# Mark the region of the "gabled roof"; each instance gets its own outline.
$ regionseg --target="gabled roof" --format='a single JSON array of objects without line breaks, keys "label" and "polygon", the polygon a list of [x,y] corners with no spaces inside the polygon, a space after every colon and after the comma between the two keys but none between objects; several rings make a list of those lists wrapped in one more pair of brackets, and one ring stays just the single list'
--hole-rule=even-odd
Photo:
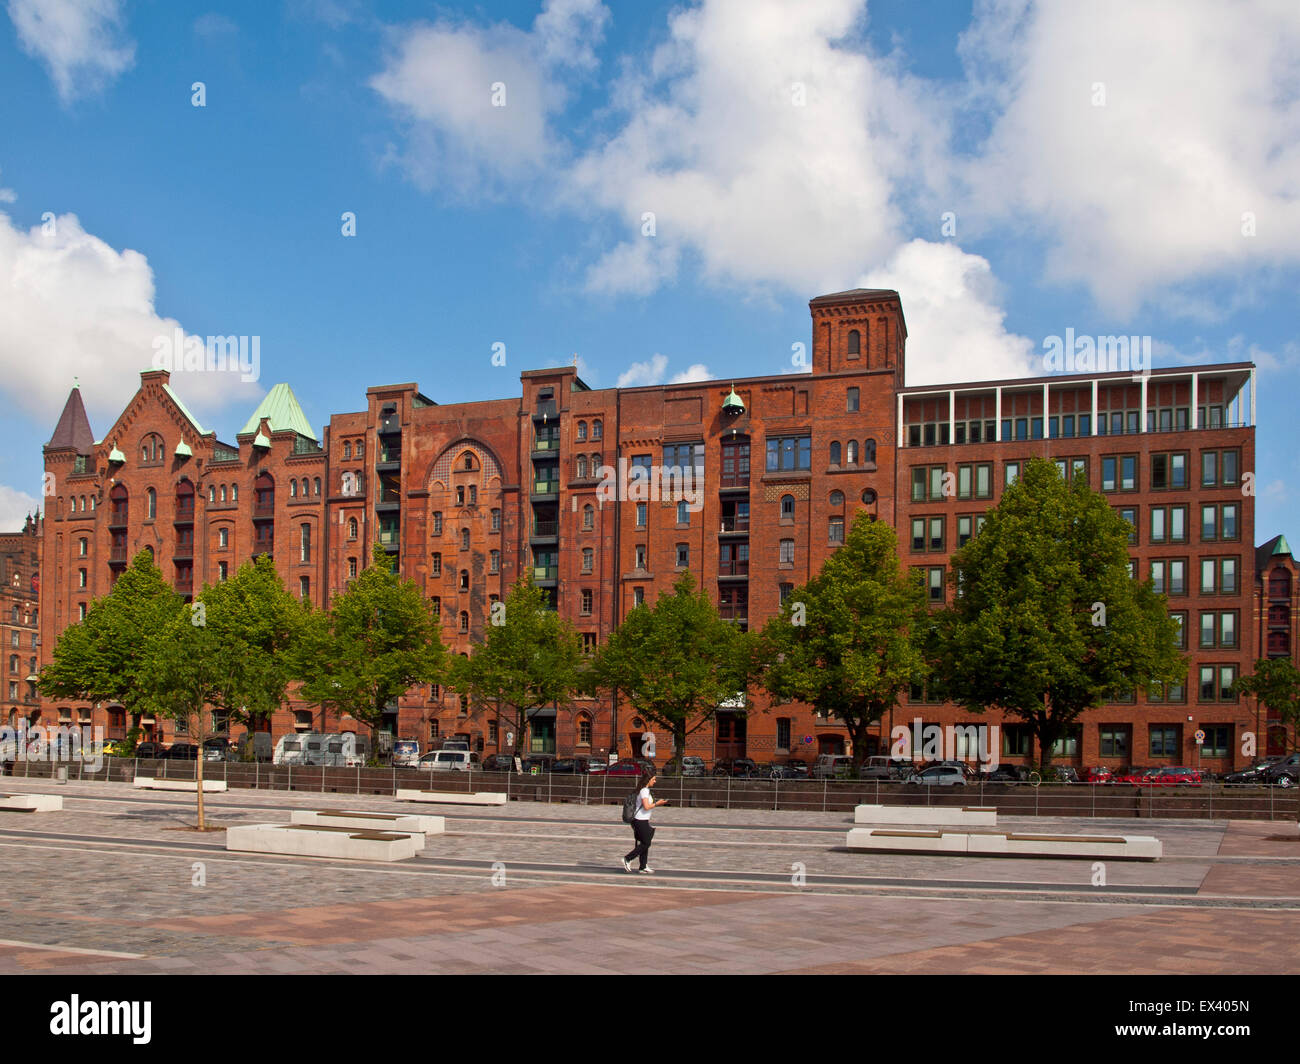
[{"label": "gabled roof", "polygon": [[71,390],[52,437],[46,446],[51,449],[72,448],[79,454],[89,454],[94,450],[95,442],[84,407],[79,388],[75,385]]},{"label": "gabled roof", "polygon": [[256,433],[263,418],[268,419],[271,432],[290,430],[315,441],[317,439],[290,386],[286,383],[278,383],[271,389],[248,420],[238,435]]},{"label": "gabled roof", "polygon": [[207,435],[197,420],[187,408],[173,389],[172,390],[169,384],[164,384],[163,388],[165,392],[177,406],[180,411],[194,427],[199,436]]},{"label": "gabled roof", "polygon": [[1256,571],[1264,570],[1271,558],[1281,556],[1291,556],[1292,552],[1284,535],[1277,535],[1256,549]]},{"label": "gabled roof", "polygon": [[833,302],[878,300],[884,298],[898,298],[897,290],[865,289],[859,288],[819,296],[812,299],[809,305],[816,305]]}]

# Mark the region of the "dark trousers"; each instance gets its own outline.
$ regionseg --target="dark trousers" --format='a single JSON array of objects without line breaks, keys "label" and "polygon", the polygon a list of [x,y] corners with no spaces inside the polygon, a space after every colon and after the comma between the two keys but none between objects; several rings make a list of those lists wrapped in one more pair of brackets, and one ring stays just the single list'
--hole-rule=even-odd
[{"label": "dark trousers", "polygon": [[648,819],[633,819],[632,824],[636,845],[632,851],[626,855],[625,860],[630,863],[633,859],[639,859],[639,868],[644,869],[647,865],[648,853],[655,830]]}]

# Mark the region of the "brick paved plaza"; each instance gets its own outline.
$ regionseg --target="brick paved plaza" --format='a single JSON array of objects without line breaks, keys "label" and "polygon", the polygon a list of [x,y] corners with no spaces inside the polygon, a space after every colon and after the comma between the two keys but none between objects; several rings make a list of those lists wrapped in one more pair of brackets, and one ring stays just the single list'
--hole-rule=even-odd
[{"label": "brick paved plaza", "polygon": [[[841,849],[851,818],[843,813],[786,813],[664,808],[656,813],[655,877],[627,875],[618,863],[632,840],[615,807],[514,802],[505,808],[423,807],[447,817],[447,831],[410,862],[379,864],[226,853],[223,832],[193,833],[193,795],[146,795],[125,785],[4,780],[8,793],[58,791],[66,801],[62,813],[0,813],[0,904],[7,929],[0,938],[0,973],[853,973],[1282,973],[1300,970],[1300,843],[1294,823],[1254,821],[1006,819],[1008,826],[1065,832],[1134,832],[1159,836],[1166,856],[1158,863],[1106,863],[1106,886],[1094,886],[1093,861],[867,855]],[[391,799],[240,790],[207,799],[212,825],[288,820],[291,808],[412,811]],[[206,885],[192,885],[200,862]]]}]

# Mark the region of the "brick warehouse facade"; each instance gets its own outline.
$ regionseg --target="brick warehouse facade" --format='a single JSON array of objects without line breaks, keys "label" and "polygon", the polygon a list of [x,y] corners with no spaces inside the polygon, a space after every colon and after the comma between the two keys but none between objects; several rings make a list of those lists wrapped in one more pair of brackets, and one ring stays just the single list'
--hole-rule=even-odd
[{"label": "brick warehouse facade", "polygon": [[[1072,763],[1196,763],[1192,734],[1206,729],[1205,768],[1241,763],[1240,736],[1255,727],[1255,711],[1230,690],[1262,646],[1293,656],[1295,632],[1282,632],[1273,576],[1260,585],[1253,542],[1254,428],[1242,405],[1254,366],[1237,364],[1135,377],[1123,372],[922,388],[904,388],[906,327],[896,291],[856,290],[813,299],[811,373],[593,391],[569,368],[526,371],[515,397],[440,406],[412,384],[370,388],[365,410],[333,415],[318,442],[287,385],[276,385],[229,445],[198,425],[163,370],[144,372],[135,398],[97,443],[75,388],[44,455],[51,488],[43,537],[41,642],[48,648],[141,549],[148,548],[181,595],[228,577],[254,553],[270,552],[290,591],[324,607],[367,562],[377,541],[402,573],[422,586],[441,616],[443,642],[459,654],[482,636],[491,606],[526,569],[589,645],[599,643],[638,600],[652,601],[690,568],[729,618],[756,627],[777,610],[784,595],[816,573],[861,507],[898,528],[902,562],[925,571],[935,603],[947,597],[946,561],[1025,459],[1055,456],[1069,475],[1085,475],[1135,522],[1134,571],[1158,576],[1183,619],[1191,668],[1185,689],[1148,694],[1091,713],[1061,758]],[[691,737],[689,754],[766,760],[844,750],[846,729],[799,706],[771,706],[759,695],[747,716],[726,710]],[[643,727],[626,706],[591,699],[539,712],[528,740],[537,752],[631,754]],[[410,690],[388,715],[391,732],[423,740],[463,734],[486,754],[508,746],[489,712],[461,705],[456,694],[427,686]],[[697,500],[611,501],[600,471],[621,465],[701,469],[704,487]],[[976,719],[915,689],[882,725],[870,752],[885,746],[891,723],[1001,723],[996,711]],[[340,729],[322,708],[292,701],[269,723],[273,733]],[[115,737],[136,722],[151,736],[168,739],[160,721],[128,722],[119,708],[47,704],[45,716],[87,711]],[[1004,758],[1019,759],[1024,736],[1008,726]],[[1291,562],[1285,550],[1267,555],[1273,572]]]},{"label": "brick warehouse facade", "polygon": [[2,722],[11,727],[40,713],[40,702],[34,680],[43,661],[40,655],[39,624],[39,567],[41,540],[41,519],[28,516],[21,531],[0,534],[0,658],[3,663]]}]

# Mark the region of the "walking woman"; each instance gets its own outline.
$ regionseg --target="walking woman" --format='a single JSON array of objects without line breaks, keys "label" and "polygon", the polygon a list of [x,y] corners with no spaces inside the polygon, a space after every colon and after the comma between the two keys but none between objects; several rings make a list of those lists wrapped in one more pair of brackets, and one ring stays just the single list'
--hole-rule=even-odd
[{"label": "walking woman", "polygon": [[638,781],[639,805],[631,823],[636,841],[636,846],[622,861],[625,871],[632,872],[632,860],[640,858],[638,871],[642,874],[653,874],[655,870],[647,865],[648,853],[655,830],[651,824],[651,816],[654,808],[667,804],[667,799],[655,801],[650,791],[657,779],[653,772],[646,770],[641,773]]}]

